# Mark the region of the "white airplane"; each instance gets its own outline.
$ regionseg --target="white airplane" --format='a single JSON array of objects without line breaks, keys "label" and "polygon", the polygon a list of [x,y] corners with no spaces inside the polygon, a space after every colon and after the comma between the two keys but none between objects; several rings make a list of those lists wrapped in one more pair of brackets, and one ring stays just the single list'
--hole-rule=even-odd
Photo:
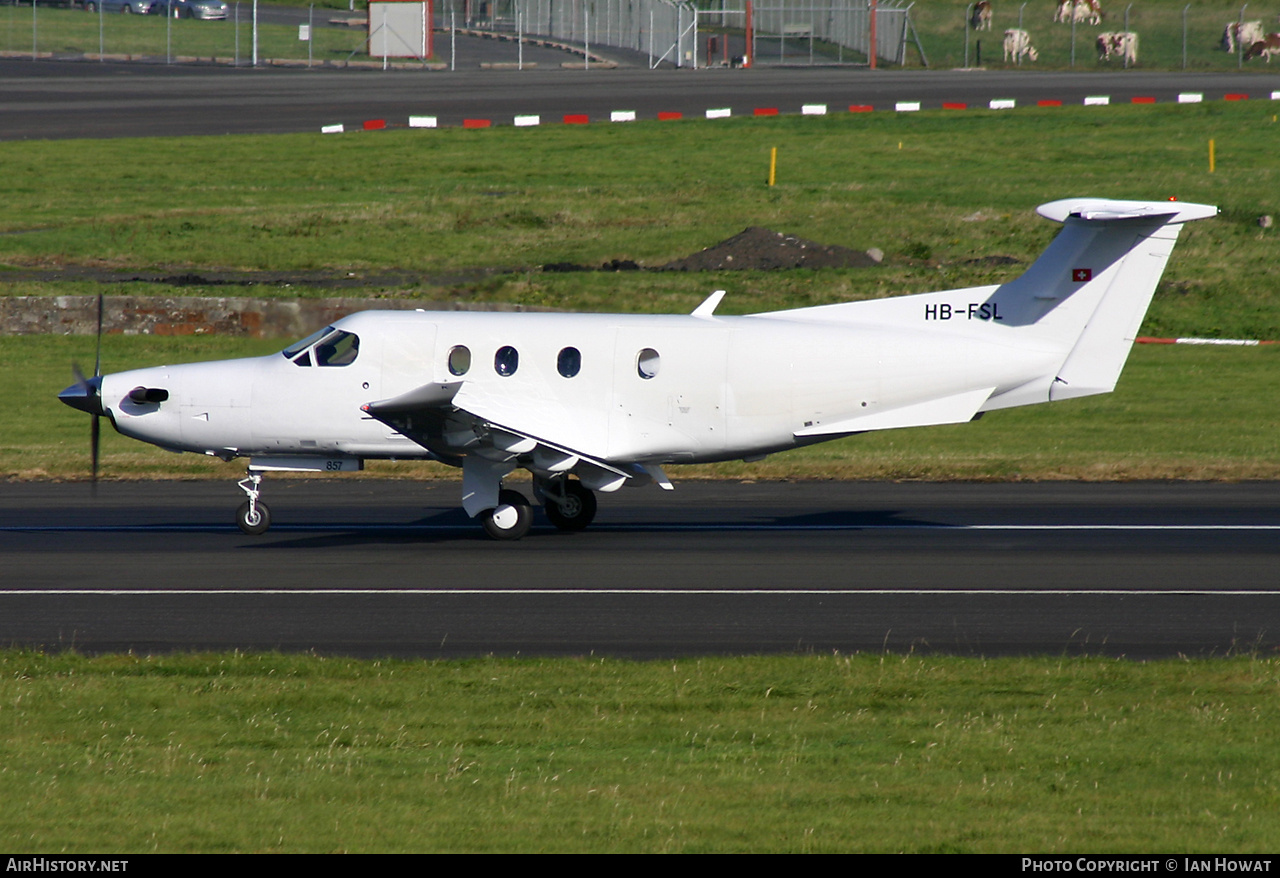
[{"label": "white airplane", "polygon": [[1040,258],[1020,277],[1006,284],[739,316],[715,316],[719,290],[688,315],[370,311],[352,314],[271,356],[149,368],[79,379],[58,396],[64,403],[94,416],[94,473],[97,465],[97,418],[106,415],[119,433],[170,450],[249,460],[237,522],[247,534],[263,533],[271,522],[260,488],[265,471],[359,471],[366,459],[434,459],[462,469],[462,506],[495,539],[519,539],[530,529],[531,500],[502,483],[517,468],[532,472],[534,494],[552,523],[565,531],[586,528],[596,513],[595,493],[651,483],[672,489],[662,465],[759,458],[775,452],[867,431],[971,421],[987,411],[1109,392],[1114,386],[1184,222],[1216,216],[1215,206],[1167,201],[1126,201],[1080,198],[1045,203],[1037,212],[1065,226]]}]

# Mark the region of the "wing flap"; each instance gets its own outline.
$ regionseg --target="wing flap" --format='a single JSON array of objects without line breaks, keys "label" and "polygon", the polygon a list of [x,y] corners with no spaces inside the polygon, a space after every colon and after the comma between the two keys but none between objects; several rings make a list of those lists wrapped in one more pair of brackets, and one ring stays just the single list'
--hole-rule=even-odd
[{"label": "wing flap", "polygon": [[[476,473],[484,472],[483,482],[492,481],[492,473],[502,469],[504,473],[518,465],[528,467],[535,475],[548,478],[572,472],[591,490],[611,492],[636,479],[646,481],[653,477],[644,469],[633,471],[615,466],[581,451],[541,437],[531,432],[485,416],[466,407],[467,394],[459,394],[465,382],[436,383],[421,386],[399,396],[366,404],[362,409],[425,447],[446,462],[459,465],[469,458],[483,459],[473,467]],[[480,497],[473,505],[490,500],[472,491],[466,495]],[[483,395],[477,400],[479,409],[485,408]]]}]

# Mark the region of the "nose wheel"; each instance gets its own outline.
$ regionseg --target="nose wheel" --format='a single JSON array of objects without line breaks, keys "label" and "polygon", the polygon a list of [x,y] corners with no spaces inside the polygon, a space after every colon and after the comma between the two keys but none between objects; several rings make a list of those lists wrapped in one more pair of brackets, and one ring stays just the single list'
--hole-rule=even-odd
[{"label": "nose wheel", "polygon": [[248,535],[260,535],[269,529],[271,521],[270,511],[266,504],[260,501],[262,474],[250,472],[249,476],[236,484],[247,494],[247,500],[237,509],[236,520],[239,530]]},{"label": "nose wheel", "polygon": [[263,503],[252,504],[246,500],[238,509],[236,515],[237,524],[241,531],[248,535],[260,535],[269,529],[271,520],[269,508]]}]

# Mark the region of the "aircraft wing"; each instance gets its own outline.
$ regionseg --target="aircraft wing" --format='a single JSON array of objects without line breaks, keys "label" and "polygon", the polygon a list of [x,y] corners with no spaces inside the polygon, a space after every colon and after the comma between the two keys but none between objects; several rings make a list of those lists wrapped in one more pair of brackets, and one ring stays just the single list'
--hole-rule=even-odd
[{"label": "aircraft wing", "polygon": [[527,428],[526,420],[547,428],[558,417],[560,425],[567,422],[558,405],[538,406],[546,400],[512,399],[499,400],[485,393],[467,392],[466,382],[427,383],[400,396],[363,405],[362,410],[427,448],[443,462],[462,467],[468,457],[477,458],[492,466],[525,466],[542,478],[573,472],[591,490],[611,492],[626,483],[643,484],[653,480],[669,490],[671,484],[657,466],[611,464],[600,457]]}]

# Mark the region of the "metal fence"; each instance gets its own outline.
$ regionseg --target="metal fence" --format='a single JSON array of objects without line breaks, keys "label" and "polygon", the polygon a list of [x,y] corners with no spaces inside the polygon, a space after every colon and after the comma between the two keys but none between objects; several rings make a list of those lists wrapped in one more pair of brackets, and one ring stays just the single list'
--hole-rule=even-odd
[{"label": "metal fence", "polygon": [[[787,65],[800,64],[847,63],[846,50],[869,58],[871,54],[871,10],[867,2],[832,5],[793,2],[754,6],[752,63]],[[900,5],[891,2],[878,5],[876,11],[875,53],[878,60],[899,65],[905,63],[912,3]]]},{"label": "metal fence", "polygon": [[[930,43],[930,52],[941,67],[1020,67],[1026,69],[1123,69],[1225,71],[1256,67],[1266,70],[1266,57],[1250,56],[1251,43],[1267,32],[1280,30],[1273,11],[1247,2],[1235,7],[1217,3],[1104,1],[1100,21],[1074,14],[1062,16],[1055,1],[1022,2],[995,4],[989,23],[974,21],[974,3],[920,12]],[[1107,46],[1103,35],[1134,34],[1130,51],[1120,51],[1122,45]],[[1011,30],[1020,31],[1021,51],[1017,41],[1006,45]],[[1228,34],[1246,34],[1244,39],[1228,39]]]},{"label": "metal fence", "polygon": [[448,28],[451,21],[475,29],[549,37],[585,47],[610,46],[647,54],[651,68],[662,63],[685,67],[693,62],[695,12],[692,4],[667,0],[478,0],[443,0],[437,3],[437,22]]},{"label": "metal fence", "polygon": [[[680,67],[720,63],[741,64],[747,55],[753,64],[839,64],[871,57],[871,10],[868,0],[816,3],[799,0],[774,0],[753,7],[750,17],[744,0],[732,8],[721,0],[717,9],[700,9],[685,0],[444,0],[437,5],[438,20],[447,28],[452,21],[476,29],[550,37],[585,46],[608,46],[646,53],[652,66],[668,64]],[[876,16],[876,58],[891,64],[904,64],[911,30],[910,10],[914,4],[888,0],[878,5]],[[705,39],[707,29],[720,35],[714,46]]]},{"label": "metal fence", "polygon": [[[156,8],[153,14],[135,14],[160,4],[159,0],[130,0],[131,15],[104,10],[101,0],[76,0],[77,6],[66,0],[23,0],[24,5],[0,0],[0,56],[39,59],[72,59],[182,63],[197,62],[247,66],[269,58],[275,63],[305,66],[365,57],[366,29],[308,27],[307,40],[302,40],[298,27],[263,27],[261,45],[254,27],[251,2],[228,2],[228,21],[210,22],[172,18]],[[325,20],[326,10],[315,10],[311,25]]]}]

